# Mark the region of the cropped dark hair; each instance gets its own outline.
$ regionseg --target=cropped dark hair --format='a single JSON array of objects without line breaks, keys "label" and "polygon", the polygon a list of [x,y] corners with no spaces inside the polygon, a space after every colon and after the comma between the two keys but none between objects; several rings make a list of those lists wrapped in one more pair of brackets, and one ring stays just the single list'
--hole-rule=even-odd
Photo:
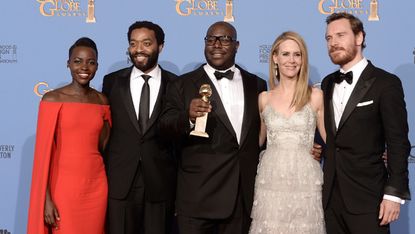
[{"label": "cropped dark hair", "polygon": [[149,21],[136,21],[136,22],[132,24],[129,28],[128,33],[128,40],[130,43],[132,31],[136,29],[142,28],[146,28],[150,30],[154,31],[158,45],[160,45],[164,44],[164,40],[165,36],[163,29],[158,25]]},{"label": "cropped dark hair", "polygon": [[363,37],[362,48],[363,50],[366,46],[365,40],[366,32],[364,31],[364,27],[362,21],[358,18],[351,14],[343,12],[338,12],[340,13],[334,13],[330,15],[326,18],[326,21],[327,25],[334,21],[341,19],[347,19],[349,22],[351,26],[353,32],[356,36],[359,32],[362,32]]},{"label": "cropped dark hair", "polygon": [[71,57],[73,50],[76,47],[82,46],[92,48],[96,53],[97,59],[98,57],[98,52],[96,44],[93,40],[87,37],[81,37],[70,47],[69,52],[69,58]]}]

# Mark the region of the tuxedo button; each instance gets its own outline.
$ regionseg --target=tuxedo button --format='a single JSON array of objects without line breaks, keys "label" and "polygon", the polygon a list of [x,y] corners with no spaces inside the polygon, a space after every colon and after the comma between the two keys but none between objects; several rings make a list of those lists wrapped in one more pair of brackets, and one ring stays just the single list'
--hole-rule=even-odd
[{"label": "tuxedo button", "polygon": [[340,150],[341,149],[337,147],[336,150],[336,152],[339,152]]}]

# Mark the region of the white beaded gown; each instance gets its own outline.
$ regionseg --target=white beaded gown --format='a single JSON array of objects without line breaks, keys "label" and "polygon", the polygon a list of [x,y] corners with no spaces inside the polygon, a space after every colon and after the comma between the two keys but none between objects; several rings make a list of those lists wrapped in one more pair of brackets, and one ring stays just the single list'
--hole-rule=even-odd
[{"label": "white beaded gown", "polygon": [[288,118],[279,113],[268,104],[261,113],[267,129],[267,148],[260,161],[258,168],[255,186],[255,197],[251,215],[252,219],[250,234],[325,234],[324,216],[322,206],[322,193],[323,175],[319,162],[314,160],[310,152],[313,145],[316,126],[316,115],[308,103],[301,109]]}]

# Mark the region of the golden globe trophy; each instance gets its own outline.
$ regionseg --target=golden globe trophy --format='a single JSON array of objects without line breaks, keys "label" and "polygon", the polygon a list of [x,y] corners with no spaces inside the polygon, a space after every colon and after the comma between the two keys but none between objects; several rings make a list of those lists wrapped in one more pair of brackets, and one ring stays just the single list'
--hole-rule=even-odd
[{"label": "golden globe trophy", "polygon": [[224,20],[226,22],[234,22],[233,9],[233,5],[232,0],[226,0],[226,8]]},{"label": "golden globe trophy", "polygon": [[95,23],[96,21],[94,13],[95,13],[94,6],[94,0],[88,0],[88,6],[87,17],[86,22],[89,23]]},{"label": "golden globe trophy", "polygon": [[[208,138],[210,136],[205,132],[206,126],[208,113],[205,113],[203,116],[199,117],[196,118],[195,126],[194,130],[190,132],[190,135]],[[200,94],[203,101],[208,103],[209,101],[209,99],[212,94],[212,90],[209,84],[204,84],[200,87],[199,91],[199,95]]]},{"label": "golden globe trophy", "polygon": [[376,0],[371,0],[370,5],[370,14],[368,18],[369,21],[379,21],[378,10],[378,1]]}]

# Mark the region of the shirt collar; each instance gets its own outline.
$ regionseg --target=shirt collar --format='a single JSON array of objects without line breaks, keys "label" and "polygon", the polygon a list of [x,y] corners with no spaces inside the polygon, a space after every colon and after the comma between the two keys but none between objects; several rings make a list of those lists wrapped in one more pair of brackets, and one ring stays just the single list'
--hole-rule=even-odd
[{"label": "shirt collar", "polygon": [[368,60],[365,58],[364,58],[361,60],[348,70],[346,71],[342,69],[340,69],[341,74],[342,73],[346,73],[350,71],[354,72],[353,73],[353,83],[356,83],[361,75],[363,71],[366,67],[368,64]]},{"label": "shirt collar", "polygon": [[[214,75],[214,72],[217,71],[221,72],[225,72],[228,70],[230,70],[234,72],[234,76],[233,81],[237,81],[241,79],[242,79],[240,71],[236,66],[235,64],[231,66],[231,67],[224,70],[218,70],[214,68],[210,65],[207,62],[203,67],[208,74],[210,78],[216,81],[216,79]],[[223,79],[221,80],[225,80],[229,81],[228,79]]]},{"label": "shirt collar", "polygon": [[[161,79],[161,70],[158,64],[155,68],[145,75],[149,75],[153,78],[151,79],[157,80]],[[141,78],[141,75],[145,74],[140,70],[134,66],[133,67],[130,78],[133,79]]]},{"label": "shirt collar", "polygon": [[212,74],[216,71],[223,72],[227,72],[225,71],[230,70],[234,72],[235,72],[236,67],[237,66],[233,65],[231,67],[224,70],[218,70],[214,68],[210,65],[207,63],[206,65],[207,71],[211,72]]}]

